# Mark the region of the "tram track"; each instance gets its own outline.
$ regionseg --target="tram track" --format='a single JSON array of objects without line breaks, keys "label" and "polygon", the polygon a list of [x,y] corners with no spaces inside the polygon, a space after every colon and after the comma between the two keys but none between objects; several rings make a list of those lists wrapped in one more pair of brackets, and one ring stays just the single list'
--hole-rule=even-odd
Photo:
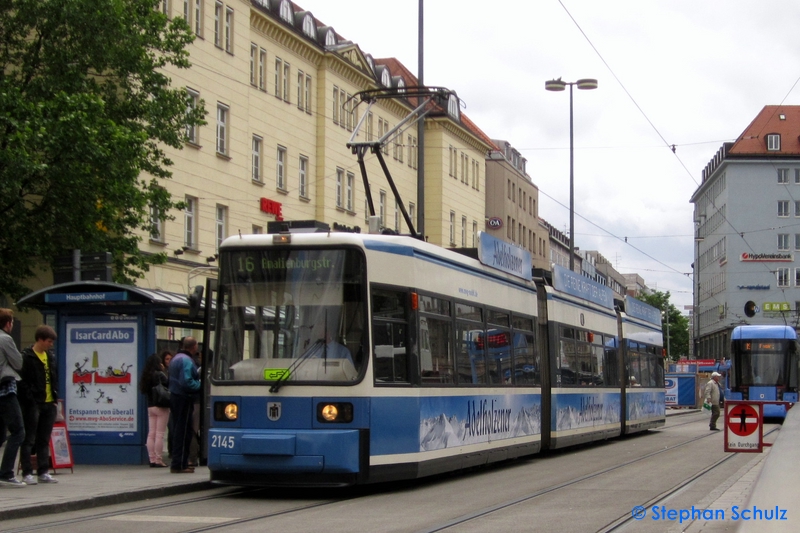
[{"label": "tram track", "polygon": [[[644,509],[648,509],[665,503],[678,493],[685,489],[700,479],[709,472],[719,467],[736,456],[736,454],[731,453],[686,479],[648,501],[641,504],[640,507]],[[610,533],[625,530],[630,524],[638,522],[631,512],[620,517],[606,526],[598,530],[597,533]],[[776,426],[763,435],[765,437],[780,429]],[[690,524],[686,524],[686,528]]]},{"label": "tram track", "polygon": [[715,434],[706,434],[644,455],[613,466],[592,472],[552,486],[543,488],[538,490],[479,510],[475,512],[457,517],[446,522],[419,530],[415,533],[433,533],[444,530],[479,519],[484,518],[508,508],[573,486],[634,464],[691,444],[710,437]]}]

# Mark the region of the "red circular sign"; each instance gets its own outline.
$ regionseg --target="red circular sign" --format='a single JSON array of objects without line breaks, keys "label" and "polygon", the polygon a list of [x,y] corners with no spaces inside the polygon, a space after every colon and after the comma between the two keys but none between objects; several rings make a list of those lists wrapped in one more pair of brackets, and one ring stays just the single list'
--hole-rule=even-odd
[{"label": "red circular sign", "polygon": [[751,405],[742,404],[740,405],[735,405],[729,412],[727,416],[726,427],[735,434],[743,437],[748,436],[755,432],[758,427],[758,413]]}]

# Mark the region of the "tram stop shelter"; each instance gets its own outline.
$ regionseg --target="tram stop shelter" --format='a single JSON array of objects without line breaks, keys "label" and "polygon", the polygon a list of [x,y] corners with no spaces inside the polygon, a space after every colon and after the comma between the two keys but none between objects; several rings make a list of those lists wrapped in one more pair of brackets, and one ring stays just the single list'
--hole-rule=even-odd
[{"label": "tram stop shelter", "polygon": [[17,302],[17,306],[37,308],[57,331],[56,350],[59,398],[75,464],[147,464],[149,460],[145,449],[148,419],[146,397],[138,391],[140,375],[147,357],[158,350],[157,326],[203,330],[205,306],[203,298],[199,300],[200,309],[190,313],[189,295],[100,281],[75,281],[51,286],[27,295]]}]

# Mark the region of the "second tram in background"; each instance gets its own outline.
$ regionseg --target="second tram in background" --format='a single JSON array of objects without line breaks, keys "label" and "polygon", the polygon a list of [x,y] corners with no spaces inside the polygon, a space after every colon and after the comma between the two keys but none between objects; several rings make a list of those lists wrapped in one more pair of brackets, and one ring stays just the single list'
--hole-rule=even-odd
[{"label": "second tram in background", "polygon": [[533,280],[528,252],[480,233],[479,260],[406,236],[289,232],[277,234],[231,237],[221,245],[215,345],[210,374],[209,466],[212,482],[263,485],[345,485],[417,478],[657,427],[665,423],[665,397],[660,312],[636,299],[614,300],[611,289],[556,266],[552,280]]},{"label": "second tram in background", "polygon": [[[729,374],[730,393],[726,394],[727,399],[773,402],[797,402],[799,377],[798,340],[796,331],[793,327],[781,325],[744,325],[735,327],[731,336],[731,366]],[[784,419],[787,410],[785,405],[774,403],[764,403],[764,417]]]}]

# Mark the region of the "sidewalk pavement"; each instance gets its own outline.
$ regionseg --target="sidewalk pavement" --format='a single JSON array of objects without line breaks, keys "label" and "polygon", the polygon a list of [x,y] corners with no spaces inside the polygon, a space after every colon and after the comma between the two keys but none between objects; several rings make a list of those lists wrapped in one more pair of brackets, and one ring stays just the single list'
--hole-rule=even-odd
[{"label": "sidewalk pavement", "polygon": [[69,468],[55,470],[54,478],[58,480],[58,484],[41,484],[19,488],[0,488],[0,524],[4,520],[64,512],[179,494],[211,488],[208,467],[197,467],[193,474],[171,474],[169,468],[151,468],[147,465],[140,466],[126,465],[75,465],[71,473]]}]

